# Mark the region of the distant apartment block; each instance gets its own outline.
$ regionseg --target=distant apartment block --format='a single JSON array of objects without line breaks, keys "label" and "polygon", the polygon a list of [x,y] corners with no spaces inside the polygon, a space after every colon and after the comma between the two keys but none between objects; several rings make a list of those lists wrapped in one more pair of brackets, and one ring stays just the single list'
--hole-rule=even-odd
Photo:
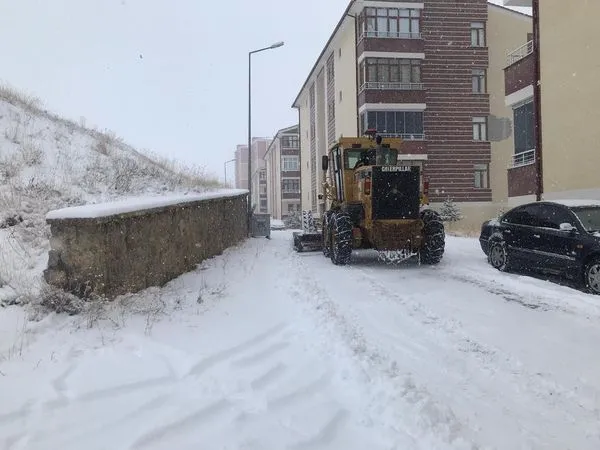
[{"label": "distant apartment block", "polygon": [[235,187],[238,189],[248,189],[248,164],[247,166],[248,158],[247,145],[238,145],[235,152]]},{"label": "distant apartment block", "polygon": [[[367,129],[374,128],[384,137],[401,137],[405,140],[400,160],[422,165],[424,177],[429,181],[431,202],[438,203],[450,197],[472,213],[476,224],[491,208],[492,202],[506,200],[507,182],[497,181],[498,173],[506,180],[506,167],[503,163],[512,152],[507,123],[511,111],[503,104],[502,65],[518,31],[530,27],[530,17],[480,0],[453,2],[444,0],[400,1],[362,1],[351,1],[293,103],[299,112],[302,171],[302,208],[320,214],[325,206],[318,196],[323,180],[319,168],[321,155],[326,154],[330,145],[341,136],[363,135]],[[493,156],[492,147],[496,143],[504,149],[504,159]],[[499,73],[490,75],[491,67]]]},{"label": "distant apartment block", "polygon": [[[539,27],[532,27],[508,56],[505,66],[505,103],[514,110],[514,153],[508,173],[510,203],[521,203],[535,199],[539,189],[543,199],[570,198],[600,199],[600,180],[597,169],[600,165],[600,153],[597,149],[600,138],[600,107],[600,85],[598,81],[600,74],[597,57],[600,51],[600,31],[594,19],[600,15],[600,2],[590,1],[582,5],[569,5],[567,14],[564,3],[557,0],[504,0],[504,5],[537,7]],[[536,99],[536,61],[539,70],[540,88]],[[536,141],[536,125],[540,127],[541,153]],[[540,51],[536,53],[536,38]]]},{"label": "distant apartment block", "polygon": [[266,167],[268,209],[274,219],[284,219],[292,212],[301,210],[301,190],[299,136],[299,126],[296,125],[279,130],[269,146],[265,157]]},{"label": "distant apartment block", "polygon": [[251,166],[252,176],[251,180],[252,186],[252,204],[255,208],[255,212],[260,213],[268,213],[267,182],[267,175],[265,157],[268,147],[272,140],[269,138],[252,138],[251,159]]}]

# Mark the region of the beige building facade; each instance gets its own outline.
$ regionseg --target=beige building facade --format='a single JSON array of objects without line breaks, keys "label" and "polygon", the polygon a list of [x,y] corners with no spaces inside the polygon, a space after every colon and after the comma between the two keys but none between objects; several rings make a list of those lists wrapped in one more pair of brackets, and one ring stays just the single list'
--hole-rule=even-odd
[{"label": "beige building facade", "polygon": [[[406,141],[401,159],[419,162],[424,165],[434,207],[449,197],[459,204],[464,217],[457,229],[477,231],[483,221],[498,214],[507,205],[508,193],[507,169],[514,153],[511,122],[513,110],[505,103],[503,71],[507,54],[526,38],[531,29],[531,17],[484,1],[473,2],[472,10],[462,11],[459,25],[445,23],[445,17],[454,11],[443,0],[407,1],[351,1],[292,105],[298,109],[300,128],[302,208],[321,214],[325,205],[318,198],[323,180],[319,161],[334,141],[344,136],[357,136],[373,125],[385,136],[401,137]],[[450,41],[440,40],[439,33],[455,36]],[[378,19],[385,11],[386,21]]]},{"label": "beige building facade", "polygon": [[[541,126],[541,172],[542,186],[541,197],[545,199],[573,198],[590,199],[600,199],[600,178],[597,174],[597,168],[600,164],[600,153],[595,148],[600,139],[600,111],[597,106],[600,99],[600,86],[597,81],[600,76],[600,67],[596,61],[600,50],[600,30],[593,19],[600,11],[600,2],[587,1],[567,6],[559,0],[538,0],[539,34],[539,60],[541,116],[537,118],[534,106],[531,113],[533,124],[530,129],[535,131],[535,123],[538,118]],[[514,52],[516,58],[505,68],[506,103],[534,101],[535,69],[536,55],[533,37]],[[532,182],[540,173],[536,163],[540,153],[533,142],[532,153],[527,165],[514,171],[510,201],[514,204],[535,200],[537,186]],[[505,0],[505,5],[535,7],[533,0]]]}]

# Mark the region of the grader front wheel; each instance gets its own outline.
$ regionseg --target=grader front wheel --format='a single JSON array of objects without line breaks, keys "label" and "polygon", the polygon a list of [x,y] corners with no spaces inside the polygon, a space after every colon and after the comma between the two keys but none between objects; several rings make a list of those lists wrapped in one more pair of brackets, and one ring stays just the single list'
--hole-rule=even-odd
[{"label": "grader front wheel", "polygon": [[345,213],[334,213],[330,218],[329,222],[331,245],[331,252],[330,256],[333,263],[337,265],[346,265],[351,261],[352,245],[352,223],[349,215]]}]

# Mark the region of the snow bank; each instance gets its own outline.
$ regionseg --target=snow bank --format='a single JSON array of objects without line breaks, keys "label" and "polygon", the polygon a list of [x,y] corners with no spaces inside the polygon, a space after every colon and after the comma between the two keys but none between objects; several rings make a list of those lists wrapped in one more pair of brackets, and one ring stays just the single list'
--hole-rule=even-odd
[{"label": "snow bank", "polygon": [[74,207],[64,208],[48,212],[46,216],[46,220],[77,219],[97,218],[140,211],[193,202],[214,199],[237,197],[247,193],[247,190],[235,189],[229,189],[227,190],[220,190],[197,194],[180,194],[160,196],[151,196],[130,198],[118,201],[96,204],[91,204]]}]

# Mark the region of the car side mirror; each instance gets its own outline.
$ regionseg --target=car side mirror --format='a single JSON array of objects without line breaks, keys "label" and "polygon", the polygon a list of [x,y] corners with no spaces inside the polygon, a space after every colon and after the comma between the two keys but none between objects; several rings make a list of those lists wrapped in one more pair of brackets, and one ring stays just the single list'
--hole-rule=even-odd
[{"label": "car side mirror", "polygon": [[322,158],[322,169],[323,171],[327,171],[328,170],[329,160],[328,155],[323,155]]},{"label": "car side mirror", "polygon": [[570,232],[575,232],[577,229],[570,223],[561,223],[559,227],[561,231]]}]

